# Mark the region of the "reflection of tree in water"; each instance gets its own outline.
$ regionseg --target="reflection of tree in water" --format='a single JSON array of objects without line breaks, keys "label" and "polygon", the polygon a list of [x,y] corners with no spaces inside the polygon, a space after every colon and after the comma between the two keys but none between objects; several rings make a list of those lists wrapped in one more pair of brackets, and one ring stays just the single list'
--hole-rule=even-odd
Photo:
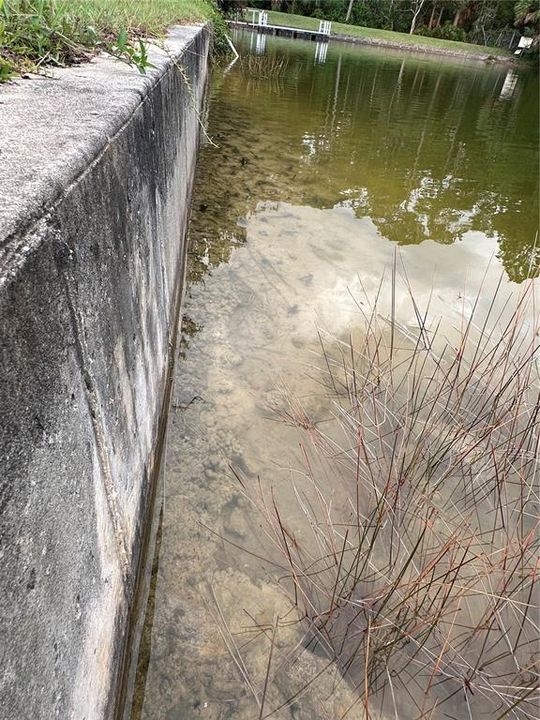
[{"label": "reflection of tree in water", "polygon": [[199,172],[198,195],[206,215],[194,224],[194,240],[215,246],[209,262],[219,261],[231,250],[227,238],[243,240],[237,221],[253,210],[259,200],[281,200],[327,208],[343,201],[355,208],[358,215],[370,215],[385,237],[402,244],[417,243],[427,238],[448,244],[458,240],[470,229],[498,238],[501,258],[511,279],[519,281],[528,274],[532,259],[538,213],[537,141],[538,125],[536,106],[538,94],[534,74],[521,73],[510,97],[501,93],[508,70],[480,65],[469,66],[346,50],[338,57],[330,55],[325,66],[315,65],[302,44],[292,48],[286,75],[281,82],[250,78],[233,69],[216,90],[213,105],[211,133],[221,147],[206,149]]},{"label": "reflection of tree in water", "polygon": [[[493,217],[493,228],[499,237],[499,256],[511,280],[518,282],[527,277],[536,277],[540,271],[540,248],[538,244],[538,229],[534,237],[530,237],[530,222],[538,218],[538,208],[524,207],[516,218],[508,214],[498,214]],[[516,230],[520,228],[520,223],[522,215],[527,219],[521,223],[523,230],[520,236]]]}]

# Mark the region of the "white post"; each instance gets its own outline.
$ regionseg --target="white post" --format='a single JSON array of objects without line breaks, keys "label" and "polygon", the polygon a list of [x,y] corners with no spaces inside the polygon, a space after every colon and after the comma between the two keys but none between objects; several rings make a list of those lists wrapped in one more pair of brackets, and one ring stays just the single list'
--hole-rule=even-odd
[{"label": "white post", "polygon": [[331,23],[330,21],[322,20],[320,20],[318,33],[326,35],[330,35]]},{"label": "white post", "polygon": [[256,48],[256,54],[261,55],[265,54],[267,38],[267,35],[263,33],[257,33]]},{"label": "white post", "polygon": [[317,42],[315,52],[315,62],[318,63],[324,64],[326,60],[326,57],[328,49],[328,42]]},{"label": "white post", "polygon": [[231,39],[228,34],[225,33],[225,37],[235,57],[235,61],[239,58],[239,54],[236,49]]}]

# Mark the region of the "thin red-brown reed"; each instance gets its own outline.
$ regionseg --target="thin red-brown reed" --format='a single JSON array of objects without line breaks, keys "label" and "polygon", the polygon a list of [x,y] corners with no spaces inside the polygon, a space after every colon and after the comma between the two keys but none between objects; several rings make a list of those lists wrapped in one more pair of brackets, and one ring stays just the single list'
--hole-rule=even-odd
[{"label": "thin red-brown reed", "polygon": [[[418,325],[416,332],[398,325],[393,291],[390,321],[382,320],[376,306],[365,316],[360,339],[321,339],[320,372],[333,419],[320,425],[294,396],[282,412],[282,420],[299,428],[306,483],[293,485],[297,510],[284,506],[268,479],[254,490],[241,480],[246,493],[264,520],[264,526],[285,576],[281,578],[309,634],[355,690],[355,700],[343,716],[411,718],[536,718],[538,709],[539,585],[538,487],[539,429],[538,317],[532,311],[532,284],[523,291],[513,310],[501,312],[500,286],[480,319],[478,298],[456,328],[430,319],[429,307],[420,309],[411,292],[410,299]],[[271,659],[263,687],[271,682]],[[262,694],[260,717],[268,716]],[[397,281],[394,268],[392,289]]]}]

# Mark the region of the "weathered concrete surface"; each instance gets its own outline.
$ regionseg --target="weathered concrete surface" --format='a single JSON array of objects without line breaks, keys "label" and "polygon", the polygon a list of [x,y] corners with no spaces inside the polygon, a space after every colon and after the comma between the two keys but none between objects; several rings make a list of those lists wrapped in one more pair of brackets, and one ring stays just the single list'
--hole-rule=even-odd
[{"label": "weathered concrete surface", "polygon": [[0,392],[0,719],[91,719],[112,717],[123,645],[148,500],[175,313],[184,269],[184,238],[199,132],[197,112],[202,102],[207,71],[208,33],[204,28],[175,28],[169,40],[170,55],[178,57],[191,84],[189,89],[170,56],[156,49],[151,58],[156,67],[145,76],[109,58],[55,73],[55,79],[36,78],[0,89]]}]

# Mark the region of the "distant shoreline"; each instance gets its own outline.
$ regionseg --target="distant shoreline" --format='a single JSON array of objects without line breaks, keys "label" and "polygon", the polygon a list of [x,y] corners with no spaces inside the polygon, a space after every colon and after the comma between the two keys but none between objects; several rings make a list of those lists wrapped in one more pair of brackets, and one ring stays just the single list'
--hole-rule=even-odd
[{"label": "distant shoreline", "polygon": [[512,56],[494,55],[484,52],[470,52],[466,50],[461,51],[443,47],[429,46],[413,43],[401,43],[388,40],[331,33],[330,39],[357,44],[367,45],[379,47],[432,55],[441,55],[455,58],[470,59],[490,64],[517,65],[517,60]]},{"label": "distant shoreline", "polygon": [[[497,48],[493,48],[493,54],[480,45],[478,50],[458,49],[443,46],[429,45],[419,42],[400,42],[396,40],[384,38],[378,38],[367,35],[353,35],[331,32],[328,39],[344,42],[398,50],[429,55],[437,55],[461,59],[468,59],[489,64],[497,64],[509,66],[517,66],[517,60],[512,54],[497,54]],[[258,27],[245,22],[231,20],[227,21],[229,27],[250,32],[258,32]],[[300,32],[310,33],[307,28],[296,28]],[[471,44],[471,48],[476,47]]]}]

